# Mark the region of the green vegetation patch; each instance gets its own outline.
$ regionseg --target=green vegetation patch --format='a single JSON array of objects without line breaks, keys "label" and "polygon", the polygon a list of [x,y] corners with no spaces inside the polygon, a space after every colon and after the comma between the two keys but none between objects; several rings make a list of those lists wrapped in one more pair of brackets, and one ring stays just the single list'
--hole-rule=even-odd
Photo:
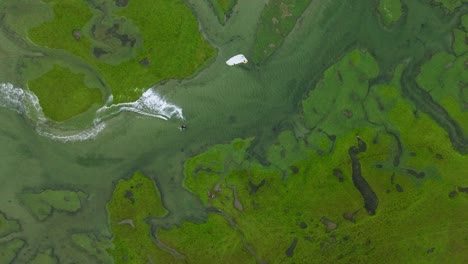
[{"label": "green vegetation patch", "polygon": [[297,20],[304,11],[306,7],[310,4],[311,0],[270,0],[265,6],[261,14],[261,16],[256,33],[256,40],[253,53],[253,60],[257,63],[261,62],[274,53],[276,49],[280,47],[286,37],[295,25]]},{"label": "green vegetation patch", "polygon": [[465,121],[468,120],[468,75],[466,69],[465,69],[468,58],[468,53],[455,57],[454,55],[442,52],[433,55],[433,57],[421,67],[421,71],[416,80],[419,86],[430,93],[432,97],[436,102],[444,107],[449,114],[463,129],[466,135],[468,132],[468,123]]},{"label": "green vegetation patch", "polygon": [[21,228],[20,224],[18,220],[12,219],[7,218],[6,214],[0,211],[0,238],[16,232],[20,231]]},{"label": "green vegetation patch", "polygon": [[113,237],[112,242],[114,247],[107,251],[113,256],[115,263],[148,263],[148,259],[152,259],[156,263],[170,263],[173,258],[171,255],[157,247],[152,236],[150,227],[146,222],[146,218],[160,217],[166,214],[166,210],[163,206],[159,192],[154,182],[140,172],[136,172],[129,180],[119,180],[115,188],[111,199],[107,205],[107,209]]},{"label": "green vegetation patch", "polygon": [[388,26],[394,23],[399,20],[402,14],[402,9],[401,0],[380,0],[379,3],[378,10],[381,18],[384,24]]},{"label": "green vegetation patch", "polygon": [[83,38],[79,41],[75,41],[71,32],[76,29],[81,30],[89,21],[93,15],[88,5],[85,1],[79,0],[59,1],[51,0],[46,2],[53,6],[53,12],[54,16],[48,21],[37,27],[33,28],[29,31],[29,37],[34,43],[54,49],[64,49],[78,56],[85,58],[91,56],[91,44],[88,38]]},{"label": "green vegetation patch", "polygon": [[64,121],[85,111],[93,105],[102,105],[103,103],[101,91],[99,89],[87,87],[84,81],[85,75],[73,72],[69,69],[55,65],[52,70],[36,79],[30,80],[28,83],[29,89],[35,93],[38,98],[45,115],[49,118],[56,121]]},{"label": "green vegetation patch", "polygon": [[234,264],[239,263],[252,264],[256,263],[255,257],[250,254],[247,249],[243,247],[242,240],[237,230],[233,229],[230,225],[228,221],[218,214],[210,214],[206,223],[196,224],[188,222],[184,222],[180,227],[169,230],[159,229],[158,236],[166,245],[179,251],[186,256],[188,263],[230,263]]},{"label": "green vegetation patch", "polygon": [[40,252],[34,256],[34,257],[32,260],[27,263],[29,264],[57,264],[58,262],[58,260],[56,256],[55,256],[52,248],[48,249],[46,251]]},{"label": "green vegetation patch", "polygon": [[463,3],[468,2],[468,0],[435,0],[435,2],[440,3],[440,4],[451,12],[453,12],[456,8],[460,7]]},{"label": "green vegetation patch", "polygon": [[461,23],[464,28],[465,31],[468,32],[468,14],[464,14],[461,18]]},{"label": "green vegetation patch", "polygon": [[[318,126],[324,131],[329,133],[334,130],[337,137],[342,133],[346,133],[355,128],[367,125],[364,119],[365,113],[360,103],[366,98],[369,80],[376,77],[380,71],[377,62],[368,52],[357,49],[345,56],[341,61],[327,69],[324,73],[323,79],[319,81],[315,88],[309,93],[309,97],[303,102],[303,108],[305,123],[308,128],[314,128]],[[337,130],[337,124],[339,124],[339,130]],[[327,115],[326,119],[322,118]]]},{"label": "green vegetation patch", "polygon": [[24,240],[18,239],[14,239],[6,242],[0,243],[0,263],[12,263],[13,261],[16,257],[18,253],[24,246],[26,244]]},{"label": "green vegetation patch", "polygon": [[[53,19],[29,31],[29,38],[36,44],[54,49],[65,50],[83,59],[98,72],[100,78],[112,92],[115,103],[134,101],[140,97],[143,91],[163,80],[173,78],[184,78],[190,76],[215,54],[215,49],[208,44],[198,31],[198,25],[197,21],[185,2],[181,0],[171,1],[130,1],[126,7],[118,8],[115,14],[97,14],[94,18],[90,8],[85,1],[77,0],[64,1],[50,0],[50,4],[54,11]],[[74,106],[67,107],[74,110],[66,110],[64,115],[58,116],[64,109],[53,100],[47,101],[43,99],[42,108],[48,109],[46,114],[54,114],[62,119],[83,111],[101,97],[82,96],[79,89],[70,92],[70,88],[81,87],[83,82],[69,73],[62,72],[65,79],[69,79],[68,85],[55,87],[54,92],[76,98],[76,105],[81,105],[81,109]]]},{"label": "green vegetation patch", "polygon": [[[283,131],[267,151],[268,162],[260,163],[248,153],[249,140],[237,139],[228,144],[217,145],[187,161],[185,169],[185,186],[197,195],[212,211],[206,222],[199,224],[185,223],[178,227],[157,231],[160,240],[183,253],[189,263],[205,263],[209,258],[235,264],[236,257],[243,263],[258,262],[275,263],[279,260],[290,263],[307,263],[312,259],[318,263],[334,262],[353,263],[377,263],[384,258],[388,263],[407,262],[411,263],[430,262],[462,262],[466,255],[462,250],[468,238],[464,230],[468,197],[464,190],[468,185],[464,172],[468,170],[468,156],[460,154],[452,148],[446,131],[424,113],[415,114],[413,104],[402,96],[400,82],[403,66],[397,66],[393,80],[370,87],[368,80],[379,73],[372,56],[362,51],[353,51],[327,70],[323,79],[303,102],[310,102],[312,96],[328,102],[341,99],[318,92],[324,81],[337,84],[345,99],[353,88],[356,100],[362,104],[362,114],[357,115],[355,121],[359,126],[343,126],[343,122],[330,123],[343,109],[332,107],[322,113],[322,122],[312,122],[311,131],[305,139],[296,137],[292,131]],[[353,168],[349,150],[358,144],[357,135],[366,147],[356,155],[359,163],[358,170],[378,198],[378,206],[375,215],[369,215],[364,208],[363,196],[358,190],[354,181]],[[318,115],[313,107],[304,107],[304,116]],[[361,97],[360,89],[365,89],[366,98]],[[242,254],[246,249],[253,258]],[[334,77],[340,69],[342,77]],[[236,144],[243,147],[233,149]]]},{"label": "green vegetation patch", "polygon": [[51,215],[54,210],[71,213],[77,212],[81,207],[81,200],[86,198],[88,196],[86,194],[80,191],[58,190],[46,190],[39,193],[28,192],[21,194],[20,198],[24,206],[26,206],[35,218],[42,221]]},{"label": "green vegetation patch", "polygon": [[229,17],[231,13],[233,8],[236,4],[238,0],[208,0],[212,7],[212,8],[216,15],[220,24],[224,25]]}]

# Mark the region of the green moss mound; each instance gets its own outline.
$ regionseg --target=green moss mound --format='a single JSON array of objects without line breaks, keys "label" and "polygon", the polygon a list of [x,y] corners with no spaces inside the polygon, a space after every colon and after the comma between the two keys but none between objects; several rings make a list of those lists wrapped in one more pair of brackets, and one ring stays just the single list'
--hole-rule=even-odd
[{"label": "green moss mound", "polygon": [[311,0],[270,0],[265,6],[261,14],[261,16],[256,33],[256,40],[253,52],[253,58],[254,62],[259,63],[263,61],[274,53],[281,45],[286,37],[293,28],[297,20],[311,2]]},{"label": "green moss mound", "polygon": [[402,11],[401,0],[380,0],[379,3],[378,9],[380,16],[382,20],[385,25],[390,25],[394,23],[399,20],[402,14]]},{"label": "green moss mound", "polygon": [[120,180],[116,186],[111,199],[108,203],[107,207],[111,229],[113,236],[112,243],[115,246],[107,251],[113,256],[115,263],[148,263],[148,259],[152,259],[156,263],[169,263],[173,258],[171,255],[157,247],[152,236],[150,227],[146,222],[147,218],[164,216],[167,212],[162,203],[159,192],[154,182],[140,172],[136,172],[129,180]]},{"label": "green moss mound", "polygon": [[[54,17],[49,21],[29,31],[29,37],[34,43],[53,49],[65,50],[81,58],[98,73],[103,85],[109,87],[113,95],[114,103],[134,101],[140,97],[142,92],[160,81],[172,78],[185,78],[190,76],[215,54],[215,49],[208,44],[198,31],[198,23],[190,10],[183,0],[171,1],[159,0],[155,2],[150,0],[140,1],[130,1],[126,7],[119,8],[115,6],[111,8],[115,13],[103,14],[96,11],[94,15],[87,3],[79,0],[64,1],[50,0],[50,4],[53,9]],[[83,86],[81,80],[63,72],[64,79],[69,79],[68,85],[55,87],[55,93],[62,94],[67,94],[71,93],[70,97],[76,97],[76,104],[83,107],[69,107],[75,111],[67,110],[68,116],[89,107],[89,102],[95,102],[97,97],[75,95],[76,91],[70,91],[70,88]],[[48,113],[58,113],[65,110],[56,105],[57,100],[47,101],[43,98],[42,107],[48,109]]]},{"label": "green moss mound", "polygon": [[78,211],[81,207],[81,200],[87,197],[85,193],[78,191],[78,192],[66,190],[46,190],[39,193],[27,192],[21,195],[20,199],[25,207],[27,207],[34,217],[40,221],[42,221],[51,216],[54,210],[58,211],[63,212],[73,213]]},{"label": "green moss mound", "polygon": [[103,105],[102,95],[100,90],[87,87],[84,81],[84,74],[74,73],[69,69],[55,65],[52,70],[36,79],[30,80],[28,83],[30,90],[34,92],[38,98],[45,115],[51,119],[57,121],[64,121],[84,112],[93,105]]}]

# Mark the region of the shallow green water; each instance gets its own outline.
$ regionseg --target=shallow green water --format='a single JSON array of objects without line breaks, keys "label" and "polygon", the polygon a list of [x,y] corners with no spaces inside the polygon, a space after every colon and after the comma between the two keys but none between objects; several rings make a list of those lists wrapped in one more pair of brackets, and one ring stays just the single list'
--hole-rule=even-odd
[{"label": "shallow green water", "polygon": [[[5,241],[11,237],[22,238],[26,243],[14,263],[25,263],[38,252],[51,248],[62,263],[94,263],[94,259],[73,245],[69,235],[80,232],[92,232],[99,236],[110,237],[105,206],[118,179],[130,177],[137,169],[155,180],[161,192],[164,205],[170,213],[166,218],[155,221],[163,225],[170,226],[184,220],[201,220],[206,217],[201,200],[182,187],[183,163],[190,157],[200,153],[213,144],[230,142],[234,138],[255,136],[252,153],[260,159],[265,156],[265,149],[283,128],[301,130],[300,115],[302,99],[321,77],[323,71],[355,47],[365,48],[375,57],[381,69],[379,80],[389,80],[396,65],[407,60],[412,68],[436,51],[449,51],[451,47],[451,31],[459,22],[459,16],[468,9],[466,5],[454,13],[448,14],[441,8],[431,5],[430,1],[401,1],[405,4],[402,19],[390,28],[384,28],[378,18],[376,1],[313,0],[281,47],[261,65],[248,64],[244,66],[228,68],[224,61],[236,53],[251,55],[258,19],[265,1],[240,0],[223,28],[205,0],[188,0],[201,24],[201,29],[211,43],[218,48],[218,55],[215,61],[190,79],[169,81],[155,88],[170,101],[182,108],[188,129],[182,132],[177,129],[182,121],[175,119],[167,121],[125,112],[106,119],[106,127],[95,139],[68,143],[53,140],[37,133],[34,121],[9,109],[0,108],[0,211],[20,221],[22,228],[21,232],[0,240]],[[88,195],[78,212],[69,214],[56,212],[44,222],[37,221],[20,202],[21,192],[37,192],[43,189],[57,189],[80,190]],[[0,31],[0,82],[10,82],[20,87],[25,83],[13,66],[20,62],[29,60],[43,50],[14,38],[11,32]],[[54,60],[58,58],[77,67],[86,67],[74,58],[62,57],[61,52],[49,52],[47,59]],[[416,92],[408,91],[409,97],[429,113],[423,98]],[[86,127],[92,118],[88,117],[79,118],[69,126]],[[458,149],[466,149],[460,135],[454,135],[461,143]],[[417,74],[415,70],[410,72],[412,78]],[[24,0],[23,9],[29,2]],[[40,12],[35,8],[31,13]]]}]

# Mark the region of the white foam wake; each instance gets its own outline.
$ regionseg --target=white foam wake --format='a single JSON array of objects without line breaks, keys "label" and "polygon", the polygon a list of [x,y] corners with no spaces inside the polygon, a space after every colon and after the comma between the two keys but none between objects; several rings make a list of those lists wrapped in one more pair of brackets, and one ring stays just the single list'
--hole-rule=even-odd
[{"label": "white foam wake", "polygon": [[[137,113],[148,116],[160,118],[166,120],[173,118],[184,119],[182,109],[176,105],[170,103],[163,98],[154,88],[149,88],[137,101],[129,103],[121,103],[103,107],[98,110],[98,113],[105,113],[104,116],[113,115],[119,113],[123,111],[128,111]],[[112,101],[111,97],[108,101]]]},{"label": "white foam wake", "polygon": [[14,85],[10,83],[0,83],[0,106],[15,111],[28,117],[34,121],[39,122],[43,122],[47,119],[44,116],[42,109],[39,103],[39,100],[35,94],[29,91],[23,90],[22,88],[14,87]]},{"label": "white foam wake", "polygon": [[[79,131],[62,128],[60,124],[48,121],[45,117],[36,95],[30,91],[17,87],[10,83],[0,83],[0,106],[17,112],[32,120],[36,126],[36,130],[40,135],[48,137],[52,139],[65,142],[78,141],[82,141],[96,138],[99,133],[104,130],[106,126],[104,121],[109,118],[123,111],[128,111],[147,116],[160,118],[166,120],[173,118],[184,119],[181,108],[167,101],[153,88],[148,89],[136,102],[117,104],[103,107],[96,111],[96,115],[91,125],[87,128]],[[107,103],[109,105],[112,101],[112,94]],[[54,124],[53,128],[50,124]]]}]

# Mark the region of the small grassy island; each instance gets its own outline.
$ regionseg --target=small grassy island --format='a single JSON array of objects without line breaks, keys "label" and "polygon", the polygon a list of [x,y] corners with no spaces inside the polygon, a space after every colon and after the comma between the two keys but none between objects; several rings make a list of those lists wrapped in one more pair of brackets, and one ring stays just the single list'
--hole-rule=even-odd
[{"label": "small grassy island", "polygon": [[[190,76],[215,55],[215,49],[209,45],[198,31],[198,22],[185,2],[181,0],[169,1],[160,0],[156,1],[94,1],[93,5],[101,6],[103,10],[90,8],[90,3],[79,0],[62,1],[56,0],[48,0],[53,16],[46,22],[29,30],[29,37],[35,44],[55,50],[64,50],[77,57],[79,61],[91,67],[103,86],[100,94],[86,86],[76,72],[61,70],[61,78],[53,83],[62,85],[46,85],[46,80],[50,79],[60,71],[56,68],[35,80],[31,80],[29,84],[37,94],[41,105],[49,118],[58,121],[63,121],[83,111],[94,103],[102,103],[105,90],[111,90],[115,103],[130,102],[139,98],[144,91],[160,81],[172,78],[185,78]],[[55,103],[64,100],[64,95],[73,100],[67,105]]]},{"label": "small grassy island", "polygon": [[262,12],[259,25],[256,34],[256,41],[254,46],[253,57],[254,62],[259,63],[263,61],[273,54],[281,45],[286,37],[293,28],[298,18],[304,11],[306,7],[310,4],[311,0],[270,0],[266,5]]},{"label": "small grassy island", "polygon": [[380,16],[384,24],[388,26],[394,23],[399,20],[402,14],[402,7],[401,0],[380,0],[379,3],[378,10],[380,14]]},{"label": "small grassy island", "polygon": [[209,0],[210,5],[211,4],[212,8],[216,15],[220,24],[224,25],[231,14],[232,12],[233,7],[237,4],[237,0]]},{"label": "small grassy island", "polygon": [[85,199],[88,196],[86,194],[80,191],[60,190],[54,190],[48,189],[38,193],[34,192],[26,192],[22,194],[20,198],[22,203],[38,221],[43,221],[52,215],[54,211],[64,212],[71,213],[75,213],[81,209],[81,200]]}]

